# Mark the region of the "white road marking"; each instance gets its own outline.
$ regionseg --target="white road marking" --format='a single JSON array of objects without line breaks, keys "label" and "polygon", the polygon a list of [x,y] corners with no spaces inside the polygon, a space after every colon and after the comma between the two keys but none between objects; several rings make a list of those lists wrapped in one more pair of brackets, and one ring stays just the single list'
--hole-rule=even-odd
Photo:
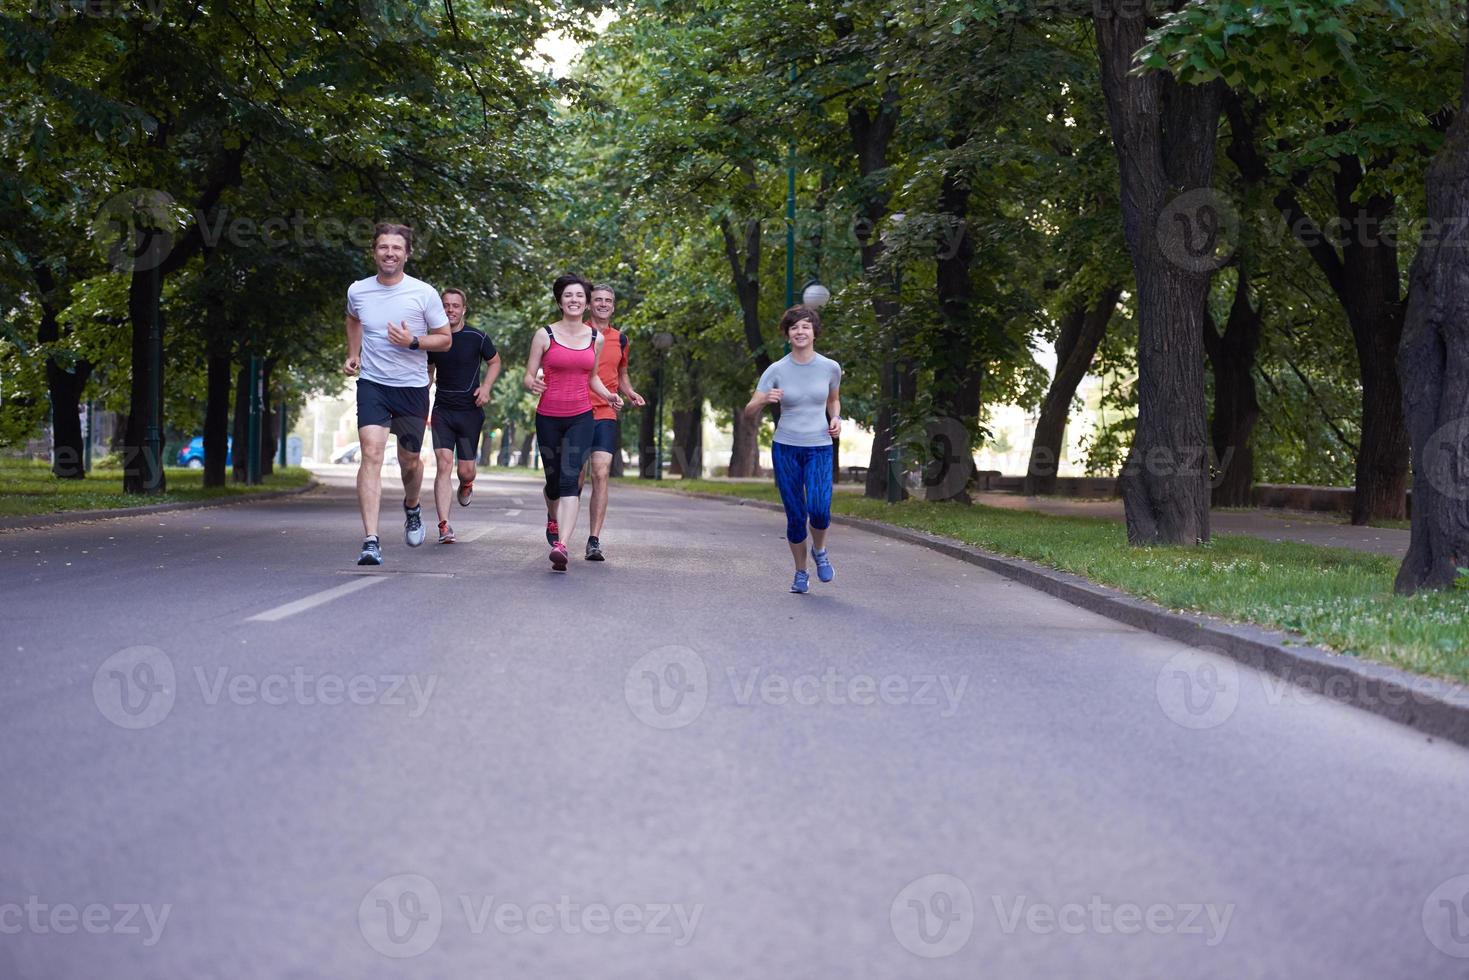
[{"label": "white road marking", "polygon": [[274,622],[316,607],[341,597],[366,588],[385,579],[379,576],[360,578],[249,617],[246,621],[255,621]]},{"label": "white road marking", "polygon": [[517,509],[506,510],[506,516],[511,517],[519,516],[522,512],[521,510]]},{"label": "white road marking", "polygon": [[523,498],[516,496],[511,497],[512,502],[517,505],[524,506],[524,502]]}]

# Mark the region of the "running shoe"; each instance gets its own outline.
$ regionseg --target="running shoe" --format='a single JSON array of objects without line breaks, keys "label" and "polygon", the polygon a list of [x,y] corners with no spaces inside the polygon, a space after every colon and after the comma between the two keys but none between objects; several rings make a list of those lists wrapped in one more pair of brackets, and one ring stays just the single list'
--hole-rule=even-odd
[{"label": "running shoe", "polygon": [[589,538],[586,546],[585,559],[599,562],[606,560],[600,548],[600,543],[598,538],[594,536]]},{"label": "running shoe", "polygon": [[797,594],[806,594],[809,590],[809,576],[807,572],[803,570],[801,571],[796,571],[790,591]]},{"label": "running shoe", "polygon": [[405,516],[404,534],[406,542],[409,547],[417,547],[423,544],[426,538],[426,532],[421,519],[421,504],[410,509],[405,502],[404,506]]},{"label": "running shoe", "polygon": [[375,535],[364,540],[359,558],[357,562],[358,566],[379,566],[383,564],[383,560],[379,540]]},{"label": "running shoe", "polygon": [[548,545],[555,545],[559,538],[559,526],[555,520],[549,520],[546,525],[546,537]]},{"label": "running shoe", "polygon": [[811,554],[815,564],[818,578],[822,583],[830,583],[834,578],[834,571],[826,549],[818,551],[813,548]]},{"label": "running shoe", "polygon": [[457,494],[457,500],[460,506],[468,506],[472,495],[473,485],[473,481],[465,483],[460,482]]},{"label": "running shoe", "polygon": [[568,552],[564,544],[558,541],[551,547],[549,558],[555,571],[565,571],[567,567],[569,558]]},{"label": "running shoe", "polygon": [[438,525],[439,535],[438,540],[440,544],[446,544],[455,542],[455,536],[453,528],[449,525],[447,521],[440,521]]}]

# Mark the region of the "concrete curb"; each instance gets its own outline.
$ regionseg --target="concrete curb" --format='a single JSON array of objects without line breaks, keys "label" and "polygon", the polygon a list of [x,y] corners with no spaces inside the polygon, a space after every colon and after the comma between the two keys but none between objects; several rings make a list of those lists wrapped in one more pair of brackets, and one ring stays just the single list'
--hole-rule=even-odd
[{"label": "concrete curb", "polygon": [[[1171,610],[1077,576],[1025,560],[996,555],[953,539],[865,519],[833,515],[833,522],[933,550],[1000,575],[1116,621],[1188,645],[1203,648],[1298,685],[1316,695],[1356,707],[1431,736],[1469,747],[1469,688],[1311,646],[1300,635]],[[687,496],[781,512],[779,504],[714,494],[667,490]]]},{"label": "concrete curb", "polygon": [[125,508],[66,512],[5,518],[0,518],[0,532],[41,529],[67,524],[141,516],[177,511],[226,506],[249,502],[259,502],[304,494],[324,485],[314,479],[305,486],[286,490],[263,492],[210,500],[190,501]]}]

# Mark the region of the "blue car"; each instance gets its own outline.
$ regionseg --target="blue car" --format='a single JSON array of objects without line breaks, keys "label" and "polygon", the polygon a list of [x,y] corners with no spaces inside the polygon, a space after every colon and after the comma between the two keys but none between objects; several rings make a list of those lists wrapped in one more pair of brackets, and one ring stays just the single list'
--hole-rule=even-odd
[{"label": "blue car", "polygon": [[[200,470],[204,465],[204,441],[202,436],[196,436],[186,445],[180,449],[177,458],[177,465]],[[227,467],[232,465],[232,437],[227,439],[227,450],[225,463]]]}]

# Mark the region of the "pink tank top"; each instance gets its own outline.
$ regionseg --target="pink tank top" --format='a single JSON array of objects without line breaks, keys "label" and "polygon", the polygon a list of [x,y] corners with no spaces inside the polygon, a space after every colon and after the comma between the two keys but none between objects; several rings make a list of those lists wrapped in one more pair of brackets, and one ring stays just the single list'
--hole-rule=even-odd
[{"label": "pink tank top", "polygon": [[550,417],[571,417],[592,411],[589,387],[590,376],[596,365],[595,349],[597,334],[593,327],[590,344],[584,349],[571,349],[560,344],[548,325],[549,345],[540,362],[547,387],[541,396],[537,409],[538,413]]}]

